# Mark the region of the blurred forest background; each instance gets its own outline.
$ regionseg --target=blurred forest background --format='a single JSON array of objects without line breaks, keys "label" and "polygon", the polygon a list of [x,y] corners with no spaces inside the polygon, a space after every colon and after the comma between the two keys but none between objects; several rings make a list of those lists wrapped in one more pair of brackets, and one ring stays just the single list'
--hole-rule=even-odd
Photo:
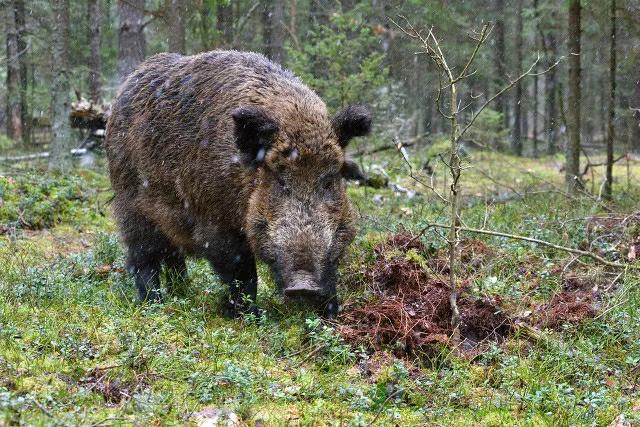
[{"label": "blurred forest background", "polygon": [[[430,144],[433,136],[447,131],[448,122],[434,107],[440,73],[391,20],[405,19],[417,28],[426,29],[433,27],[451,64],[467,59],[476,42],[469,36],[484,23],[491,22],[493,30],[478,56],[471,76],[460,83],[459,91],[467,96],[461,117],[471,113],[491,95],[509,83],[541,56],[531,76],[519,82],[487,108],[467,140],[480,139],[491,148],[527,156],[569,152],[568,167],[579,173],[571,159],[585,150],[604,150],[610,133],[617,153],[640,152],[640,1],[632,0],[602,1],[557,1],[535,0],[364,2],[349,0],[337,1],[111,0],[4,0],[3,5],[4,59],[0,68],[7,84],[0,93],[3,104],[0,121],[6,135],[0,149],[17,148],[40,152],[39,145],[52,143],[52,164],[59,166],[69,157],[67,151],[78,145],[82,137],[68,132],[70,104],[85,99],[101,107],[109,103],[123,78],[147,56],[166,51],[194,54],[218,48],[257,51],[294,71],[324,98],[331,110],[352,102],[369,104],[376,112],[377,135],[400,138],[404,144]],[[542,73],[558,61],[558,65]]]}]

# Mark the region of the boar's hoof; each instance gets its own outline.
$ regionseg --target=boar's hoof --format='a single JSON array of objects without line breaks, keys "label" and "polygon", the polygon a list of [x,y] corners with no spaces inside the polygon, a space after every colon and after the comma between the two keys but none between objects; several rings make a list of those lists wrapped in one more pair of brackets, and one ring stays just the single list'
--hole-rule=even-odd
[{"label": "boar's hoof", "polygon": [[251,304],[247,305],[234,303],[233,301],[228,301],[223,304],[222,310],[222,317],[229,319],[237,318],[243,315],[252,315],[257,317],[261,315],[261,311],[256,304]]},{"label": "boar's hoof", "polygon": [[163,299],[159,291],[160,290],[153,289],[146,292],[138,292],[136,300],[140,304],[159,304],[163,302]]},{"label": "boar's hoof", "polygon": [[332,301],[327,304],[324,309],[323,316],[325,319],[329,320],[333,320],[337,317],[339,306],[339,305],[336,301]]}]

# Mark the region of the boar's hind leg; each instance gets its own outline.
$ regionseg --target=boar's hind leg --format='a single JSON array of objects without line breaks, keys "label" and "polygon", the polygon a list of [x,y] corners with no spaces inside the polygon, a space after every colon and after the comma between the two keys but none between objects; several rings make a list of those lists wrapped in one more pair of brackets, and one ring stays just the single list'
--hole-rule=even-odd
[{"label": "boar's hind leg", "polygon": [[255,303],[257,292],[257,274],[255,260],[254,256],[247,244],[243,242],[226,246],[223,255],[219,254],[209,258],[210,263],[219,275],[222,281],[229,285],[229,298],[223,310],[223,314],[227,317],[234,317],[241,313],[253,312],[257,311]]},{"label": "boar's hind leg", "polygon": [[174,253],[175,249],[168,240],[154,225],[138,214],[127,215],[122,227],[123,237],[128,249],[127,270],[134,276],[139,301],[161,302],[160,274],[161,264],[168,255]]},{"label": "boar's hind leg", "polygon": [[188,279],[185,257],[176,251],[165,258],[165,273],[168,293],[175,296],[184,296]]}]

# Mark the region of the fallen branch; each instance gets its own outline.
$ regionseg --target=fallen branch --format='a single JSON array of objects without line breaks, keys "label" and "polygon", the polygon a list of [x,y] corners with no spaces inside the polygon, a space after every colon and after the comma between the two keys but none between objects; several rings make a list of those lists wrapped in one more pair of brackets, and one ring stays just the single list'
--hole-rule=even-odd
[{"label": "fallen branch", "polygon": [[[365,155],[369,155],[388,150],[397,149],[397,143],[394,143],[377,147],[373,149],[369,150],[359,150],[352,154],[353,157],[357,157]],[[410,147],[415,144],[412,142],[401,143],[403,147]]]},{"label": "fallen branch", "polygon": [[50,154],[48,153],[50,152],[42,152],[40,153],[36,153],[27,155],[13,156],[2,157],[0,158],[0,162],[16,162],[29,160],[33,160],[43,158],[48,158]]},{"label": "fallen branch", "polygon": [[[549,247],[566,252],[590,258],[604,265],[617,268],[632,268],[636,269],[640,268],[640,265],[624,264],[609,261],[596,254],[591,252],[569,247],[559,245],[546,241],[534,238],[488,230],[460,226],[458,230],[473,233],[489,235],[534,243]],[[435,223],[431,223],[424,228],[422,234],[429,228],[432,227],[448,229],[450,225]]]}]

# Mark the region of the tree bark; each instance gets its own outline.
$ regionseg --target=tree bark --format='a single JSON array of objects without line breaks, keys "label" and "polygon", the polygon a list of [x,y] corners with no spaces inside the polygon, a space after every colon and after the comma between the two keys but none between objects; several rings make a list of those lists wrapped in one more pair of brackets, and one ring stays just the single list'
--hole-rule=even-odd
[{"label": "tree bark", "polygon": [[[495,0],[495,11],[496,21],[494,30],[495,32],[495,49],[494,53],[495,75],[495,87],[499,90],[504,86],[505,64],[505,27],[504,23],[505,9],[504,0]],[[505,96],[501,96],[496,99],[496,107],[497,111],[503,114],[503,119],[504,127],[508,129],[509,125],[508,116],[506,108]]]},{"label": "tree bark", "polygon": [[144,17],[144,12],[145,0],[120,0],[118,3],[119,27],[118,42],[118,75],[121,83],[144,59],[145,54]]},{"label": "tree bark", "polygon": [[211,24],[211,10],[208,2],[203,0],[200,9],[200,29],[201,47],[201,51],[208,51],[211,46],[210,32]]},{"label": "tree bark", "polygon": [[324,25],[328,25],[330,21],[329,18],[334,8],[335,3],[329,0],[310,0],[309,21],[312,27],[315,27]]},{"label": "tree bark", "polygon": [[[533,136],[533,156],[537,158],[539,153],[538,146],[538,125],[539,103],[539,75],[538,77],[539,68],[536,64],[533,86],[533,98],[534,102],[533,111]],[[538,48],[539,31],[540,27],[539,17],[538,0],[534,0],[533,3],[535,22],[534,43],[536,51]]]},{"label": "tree bark", "polygon": [[630,105],[637,123],[633,124],[631,135],[631,150],[635,153],[640,153],[640,76],[638,76],[635,82],[635,86],[634,95],[631,100]]},{"label": "tree bark", "polygon": [[616,85],[616,70],[617,66],[616,49],[616,0],[611,0],[611,8],[610,12],[611,16],[610,40],[609,85],[609,106],[607,128],[607,150],[606,181],[604,189],[604,197],[610,200],[612,197],[613,171],[614,159],[614,147],[615,129],[614,125],[615,115]]},{"label": "tree bark", "polygon": [[168,33],[168,52],[182,53],[182,54],[186,53],[185,15],[185,5],[184,0],[165,0],[165,9]]},{"label": "tree bark", "polygon": [[[554,155],[557,150],[557,110],[556,100],[557,84],[557,69],[553,66],[545,75],[545,131],[547,147],[547,154]],[[557,42],[554,34],[549,34],[548,39],[548,51],[546,64],[550,68],[556,60],[557,52]]]},{"label": "tree bark", "polygon": [[88,17],[88,37],[90,52],[88,64],[89,68],[88,83],[90,101],[98,105],[101,101],[101,58],[100,54],[101,40],[101,7],[100,0],[88,0],[88,7],[87,11]]},{"label": "tree bark", "polygon": [[9,1],[5,5],[6,44],[7,64],[6,89],[7,95],[7,107],[7,136],[15,140],[22,140],[22,111],[20,99],[20,69],[18,45],[18,40],[16,24],[15,9],[13,2]]},{"label": "tree bark", "polygon": [[28,103],[28,58],[26,38],[27,33],[26,29],[25,0],[14,0],[14,4],[18,53],[18,59],[20,71],[20,102],[21,108],[22,138],[23,144],[28,145],[30,142],[30,123]]},{"label": "tree bark", "polygon": [[216,10],[217,15],[216,28],[218,35],[218,46],[222,48],[231,48],[233,40],[233,12],[231,2],[228,3],[220,1],[217,5]]},{"label": "tree bark", "polygon": [[50,147],[49,168],[65,171],[71,168],[71,155],[70,151],[72,147],[69,120],[70,107],[69,56],[69,0],[53,0],[52,39],[52,73],[53,77],[52,92],[52,139]]},{"label": "tree bark", "polygon": [[569,76],[568,114],[567,119],[569,138],[566,151],[566,173],[565,177],[568,191],[570,193],[574,193],[581,188],[580,173],[580,134],[581,126],[580,117],[581,107],[580,105],[581,97],[581,7],[580,0],[569,0],[568,28]]},{"label": "tree bark", "polygon": [[[522,81],[520,80],[516,85],[516,92],[514,102],[514,124],[512,138],[512,150],[515,155],[521,156],[523,149],[522,122],[523,122],[522,113],[523,89]],[[523,0],[518,0],[516,39],[516,75],[520,75],[522,71],[523,53]]]},{"label": "tree bark", "polygon": [[284,66],[286,61],[284,46],[285,33],[284,12],[284,0],[265,1],[263,12],[263,39],[265,56],[273,61],[278,63]]}]

